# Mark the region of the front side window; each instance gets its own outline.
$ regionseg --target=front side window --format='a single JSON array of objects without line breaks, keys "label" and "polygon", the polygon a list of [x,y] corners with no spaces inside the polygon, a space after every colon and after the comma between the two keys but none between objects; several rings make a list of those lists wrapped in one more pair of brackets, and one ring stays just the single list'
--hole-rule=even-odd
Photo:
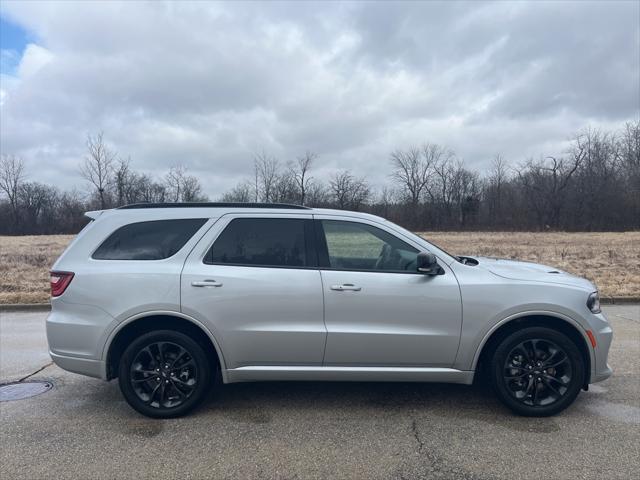
[{"label": "front side window", "polygon": [[353,222],[330,220],[322,220],[322,224],[326,241],[329,267],[333,269],[348,270],[362,270],[403,272],[407,271],[416,272],[416,262],[418,250],[403,241],[381,229],[370,225]]},{"label": "front side window", "polygon": [[133,223],[122,227],[113,232],[98,248],[92,256],[93,259],[102,260],[157,260],[169,258],[179,251],[199,228],[203,226],[207,219],[173,219]]},{"label": "front side window", "polygon": [[307,245],[308,237],[305,232],[311,227],[311,220],[284,218],[236,218],[230,222],[215,241],[205,258],[205,263],[214,264],[226,264],[250,266],[281,267],[306,267],[311,266],[311,259]]}]

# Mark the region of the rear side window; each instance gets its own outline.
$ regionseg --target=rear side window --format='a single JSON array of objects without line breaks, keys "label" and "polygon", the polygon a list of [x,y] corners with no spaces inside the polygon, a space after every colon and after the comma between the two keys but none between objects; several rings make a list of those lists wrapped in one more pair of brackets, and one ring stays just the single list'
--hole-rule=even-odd
[{"label": "rear side window", "polygon": [[305,267],[312,266],[311,247],[308,242],[311,237],[310,230],[313,226],[312,220],[277,218],[238,218],[231,221],[215,241],[205,258],[205,263],[212,264],[227,264],[253,266],[280,267]]},{"label": "rear side window", "polygon": [[134,223],[121,227],[111,234],[98,248],[91,258],[99,260],[158,260],[170,257],[177,253],[208,219],[174,219]]}]

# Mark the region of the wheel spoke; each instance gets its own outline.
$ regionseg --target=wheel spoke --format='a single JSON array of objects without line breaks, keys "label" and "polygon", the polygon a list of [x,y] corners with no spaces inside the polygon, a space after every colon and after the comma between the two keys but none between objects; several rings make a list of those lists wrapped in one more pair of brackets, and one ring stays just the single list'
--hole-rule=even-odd
[{"label": "wheel spoke", "polygon": [[185,368],[188,366],[195,366],[195,361],[191,358],[183,364],[179,366],[175,367],[171,367],[170,370],[173,371],[180,370]]},{"label": "wheel spoke", "polygon": [[538,397],[540,384],[537,382],[534,383],[533,392],[533,396],[532,401],[534,405],[538,405],[539,404]]},{"label": "wheel spoke", "polygon": [[565,354],[560,350],[555,350],[550,357],[543,362],[543,366],[547,368],[552,367],[559,365],[563,363],[567,360]]},{"label": "wheel spoke", "polygon": [[151,360],[152,365],[157,365],[157,361],[154,354],[151,351],[150,346],[146,346],[148,347],[143,348],[137,356],[138,357],[140,357],[140,354],[145,353],[148,355]]},{"label": "wheel spoke", "polygon": [[561,397],[562,395],[559,390],[556,389],[546,377],[543,377],[543,382],[547,388],[557,395],[557,397]]},{"label": "wheel spoke", "polygon": [[176,384],[175,380],[172,380],[172,385],[175,391],[177,391],[181,398],[185,399],[186,397],[186,393],[181,390]]},{"label": "wheel spoke", "polygon": [[155,380],[157,378],[153,376],[149,376],[149,377],[137,379],[131,379],[132,383],[139,384],[137,383],[142,383]]},{"label": "wheel spoke", "polygon": [[173,369],[177,363],[184,355],[188,353],[184,348],[180,347],[180,352],[176,358],[174,359],[170,365],[170,369]]},{"label": "wheel spoke", "polygon": [[160,387],[160,384],[158,384],[149,395],[149,398],[147,399],[145,403],[150,404],[151,404],[156,393]]},{"label": "wheel spoke", "polygon": [[531,352],[528,348],[526,344],[531,342],[526,341],[522,343],[516,348],[519,348],[523,352],[526,360],[528,364],[529,363],[531,362],[535,359],[531,356]]},{"label": "wheel spoke", "polygon": [[163,408],[166,400],[166,382],[161,380],[160,385],[161,385],[160,390],[160,408]]},{"label": "wheel spoke", "polygon": [[171,379],[173,382],[177,384],[188,388],[191,390],[196,387],[196,383],[190,384],[178,378],[175,377]]},{"label": "wheel spoke", "polygon": [[534,382],[532,378],[528,378],[528,383],[526,387],[525,394],[526,396],[530,396],[531,395],[531,391],[534,385]]},{"label": "wheel spoke", "polygon": [[544,375],[544,378],[550,381],[554,381],[562,386],[567,386],[570,382],[571,381],[570,379],[566,382],[562,381],[558,378],[550,375]]},{"label": "wheel spoke", "polygon": [[161,366],[165,364],[165,361],[163,351],[163,346],[166,344],[163,342],[158,342],[157,345],[158,350],[159,354],[159,361]]}]

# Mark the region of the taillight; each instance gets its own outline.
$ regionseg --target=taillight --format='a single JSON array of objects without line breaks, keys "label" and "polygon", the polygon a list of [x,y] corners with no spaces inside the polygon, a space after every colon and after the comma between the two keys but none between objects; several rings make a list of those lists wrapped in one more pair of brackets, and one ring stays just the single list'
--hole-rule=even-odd
[{"label": "taillight", "polygon": [[63,294],[70,283],[74,276],[74,272],[51,271],[50,274],[51,297],[57,297]]}]

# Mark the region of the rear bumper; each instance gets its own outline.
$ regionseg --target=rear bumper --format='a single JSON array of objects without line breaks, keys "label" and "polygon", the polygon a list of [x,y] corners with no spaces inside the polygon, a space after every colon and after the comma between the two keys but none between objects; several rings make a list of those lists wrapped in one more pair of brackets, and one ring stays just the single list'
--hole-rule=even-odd
[{"label": "rear bumper", "polygon": [[114,319],[101,309],[89,305],[67,304],[60,298],[52,299],[52,310],[46,321],[46,330],[50,356],[56,365],[65,370],[97,378],[106,379],[106,372],[105,363],[102,357],[104,342],[103,337]]},{"label": "rear bumper", "polygon": [[58,367],[71,372],[105,380],[107,379],[105,365],[103,361],[62,355],[56,354],[50,351],[49,354],[53,361]]}]

